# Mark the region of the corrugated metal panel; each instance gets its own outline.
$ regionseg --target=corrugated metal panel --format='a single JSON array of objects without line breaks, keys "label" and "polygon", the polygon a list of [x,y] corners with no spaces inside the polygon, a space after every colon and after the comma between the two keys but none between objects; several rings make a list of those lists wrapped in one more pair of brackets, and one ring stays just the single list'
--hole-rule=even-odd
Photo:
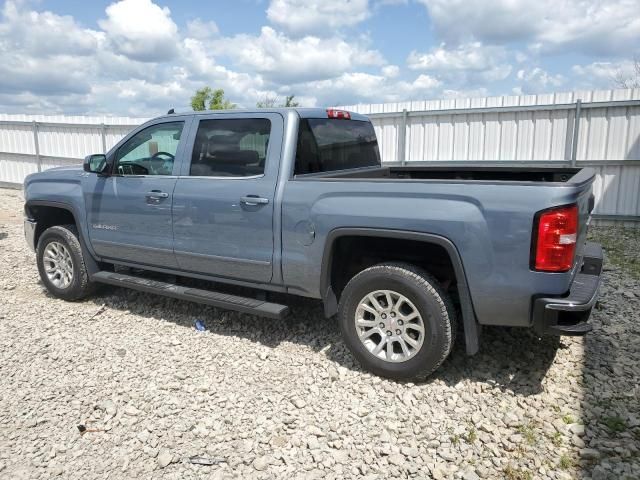
[{"label": "corrugated metal panel", "polygon": [[34,139],[33,127],[30,125],[2,125],[0,128],[0,151],[30,154],[35,154]]},{"label": "corrugated metal panel", "polygon": [[597,168],[598,173],[594,187],[594,193],[597,199],[596,206],[594,213],[612,215],[640,216],[640,166],[636,165],[617,165],[615,166],[602,166]]},{"label": "corrugated metal panel", "polygon": [[[0,167],[0,182],[21,183],[27,175],[36,171],[62,165],[77,164],[81,158],[91,153],[103,152],[103,140],[108,150],[135,126],[147,120],[142,118],[97,116],[90,117],[80,116],[46,115],[14,115],[0,114]],[[37,129],[38,151],[36,149],[34,125]],[[13,124],[9,122],[26,122],[21,124]],[[40,155],[40,167],[36,154]]]},{"label": "corrugated metal panel", "polygon": [[[454,137],[453,160],[467,160],[469,157],[469,125],[467,115],[456,115],[453,120],[454,130]],[[408,160],[420,161],[419,157],[410,156]]]},{"label": "corrugated metal panel", "polygon": [[39,140],[40,154],[49,156],[81,158],[92,152],[102,152],[102,130],[100,126],[94,128],[80,127],[55,127],[43,126],[39,128]]},{"label": "corrugated metal panel", "polygon": [[16,155],[8,153],[0,153],[0,182],[15,183],[22,183],[27,175],[36,172],[38,168],[35,156],[28,156]]}]

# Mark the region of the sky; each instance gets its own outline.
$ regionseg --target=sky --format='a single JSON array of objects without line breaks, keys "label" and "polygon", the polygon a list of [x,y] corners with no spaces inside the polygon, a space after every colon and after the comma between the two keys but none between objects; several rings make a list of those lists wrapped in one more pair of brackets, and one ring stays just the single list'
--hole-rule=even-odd
[{"label": "sky", "polygon": [[322,106],[498,95],[531,94],[614,87],[614,76],[633,72],[633,58],[640,58],[640,0],[250,0],[83,0],[5,0],[0,11],[0,113],[23,113],[151,116],[164,113],[170,108],[187,111],[194,91],[206,85],[224,89],[227,97],[239,106],[250,108],[261,100],[295,95],[302,106]]}]

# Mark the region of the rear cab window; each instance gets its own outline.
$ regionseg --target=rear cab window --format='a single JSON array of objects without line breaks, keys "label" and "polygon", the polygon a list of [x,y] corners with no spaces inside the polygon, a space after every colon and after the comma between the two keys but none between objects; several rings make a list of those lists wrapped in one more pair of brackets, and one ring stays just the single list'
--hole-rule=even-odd
[{"label": "rear cab window", "polygon": [[379,167],[381,163],[377,141],[373,125],[368,121],[353,120],[330,118],[301,118],[298,135],[294,175],[301,175],[368,167]]}]

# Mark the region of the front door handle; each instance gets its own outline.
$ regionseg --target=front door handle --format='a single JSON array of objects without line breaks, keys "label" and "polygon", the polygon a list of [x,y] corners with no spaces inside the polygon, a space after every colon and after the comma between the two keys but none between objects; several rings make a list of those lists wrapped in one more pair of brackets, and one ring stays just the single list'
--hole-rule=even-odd
[{"label": "front door handle", "polygon": [[264,205],[269,203],[269,199],[252,195],[249,195],[241,197],[241,202],[247,205],[252,206],[260,205]]},{"label": "front door handle", "polygon": [[152,190],[145,195],[149,199],[156,200],[165,199],[169,197],[168,193],[157,190]]},{"label": "front door handle", "polygon": [[169,198],[169,194],[166,192],[162,192],[159,190],[152,190],[149,192],[147,192],[147,203],[150,205],[159,205],[165,198]]}]

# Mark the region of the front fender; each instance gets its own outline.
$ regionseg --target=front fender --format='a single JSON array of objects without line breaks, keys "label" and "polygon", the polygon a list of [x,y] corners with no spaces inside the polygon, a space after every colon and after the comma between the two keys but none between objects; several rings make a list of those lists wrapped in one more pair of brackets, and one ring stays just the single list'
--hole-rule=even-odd
[{"label": "front fender", "polygon": [[82,179],[88,174],[82,171],[80,167],[52,169],[44,172],[30,175],[26,178],[24,185],[25,215],[29,216],[30,208],[40,206],[59,208],[69,211],[73,216],[80,238],[81,243],[93,257],[97,257],[91,246],[89,239],[89,233],[86,221],[86,212],[82,187]]}]

